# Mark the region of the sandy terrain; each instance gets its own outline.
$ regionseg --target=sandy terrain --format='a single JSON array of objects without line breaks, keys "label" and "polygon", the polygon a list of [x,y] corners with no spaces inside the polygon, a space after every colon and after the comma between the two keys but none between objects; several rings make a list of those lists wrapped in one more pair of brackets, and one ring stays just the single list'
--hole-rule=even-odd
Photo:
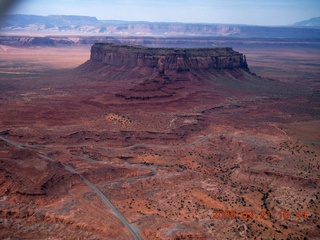
[{"label": "sandy terrain", "polygon": [[[178,92],[171,97],[155,98],[147,101],[133,100],[117,97],[116,93],[126,93],[144,81],[143,73],[126,69],[106,71],[88,64],[75,70],[66,70],[85,62],[89,57],[89,48],[15,48],[2,46],[0,68],[0,136],[22,145],[15,145],[0,139],[0,238],[83,239],[134,239],[129,231],[112,212],[95,191],[83,182],[84,177],[104,194],[143,239],[319,239],[319,199],[320,195],[319,162],[320,151],[319,126],[319,53],[306,50],[282,51],[275,49],[247,49],[247,57],[250,68],[259,75],[267,74],[264,79],[243,71],[172,73],[167,75]],[[69,166],[78,173],[68,172],[64,166]],[[161,78],[155,74],[150,74],[149,80]],[[306,81],[298,81],[300,76],[305,76]],[[39,156],[53,158],[54,162]]]},{"label": "sandy terrain", "polygon": [[6,46],[4,45],[0,45],[0,54],[1,58],[0,65],[0,73],[5,73],[7,72],[12,74],[27,73],[31,74],[37,71],[44,71],[52,69],[58,69],[60,70],[73,68],[78,66],[84,62],[89,59],[90,53],[90,46],[85,45],[80,47],[62,47],[58,48],[54,47],[31,47],[27,48]]}]

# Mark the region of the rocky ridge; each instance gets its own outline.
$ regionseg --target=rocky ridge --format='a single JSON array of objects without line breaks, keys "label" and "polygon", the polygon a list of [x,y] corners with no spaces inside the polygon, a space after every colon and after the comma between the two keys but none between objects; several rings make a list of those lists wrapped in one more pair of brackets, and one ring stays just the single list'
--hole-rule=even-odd
[{"label": "rocky ridge", "polygon": [[[182,89],[194,88],[202,78],[197,75],[202,73],[225,76],[228,71],[228,75],[239,79],[244,73],[251,75],[248,66],[245,55],[234,50],[230,47],[212,48],[154,48],[136,45],[131,45],[108,43],[96,43],[91,48],[91,53],[90,60],[78,68],[83,72],[96,72],[96,70],[103,75],[106,80],[112,79],[116,76],[124,76],[128,82],[128,88],[115,94],[118,97],[128,100],[144,100],[170,98],[170,99],[178,97],[183,91]],[[130,87],[130,82],[136,82]]]},{"label": "rocky ridge", "polygon": [[240,68],[248,70],[248,67],[245,55],[235,51],[231,48],[227,47],[223,48],[150,48],[142,46],[128,45],[121,45],[109,43],[97,43],[92,46],[90,60],[101,62],[105,64],[120,67],[126,67],[133,68],[138,67],[157,68],[161,74],[168,70],[175,70],[179,72],[184,71],[188,71],[192,69],[196,70],[205,69],[203,70],[214,69],[231,69]]},{"label": "rocky ridge", "polygon": [[319,31],[316,19],[303,22],[293,26],[266,26],[246,25],[203,23],[188,23],[166,22],[127,21],[111,20],[99,20],[94,17],[82,16],[51,15],[45,16],[13,14],[5,16],[4,20],[0,24],[1,32],[10,35],[17,35],[30,36],[30,33],[35,34],[40,34],[45,36],[69,35],[77,36],[81,35],[94,36],[161,36],[166,38],[175,36],[182,37],[197,37],[201,36],[212,37],[253,38],[272,38],[309,39],[314,38],[319,39]]}]

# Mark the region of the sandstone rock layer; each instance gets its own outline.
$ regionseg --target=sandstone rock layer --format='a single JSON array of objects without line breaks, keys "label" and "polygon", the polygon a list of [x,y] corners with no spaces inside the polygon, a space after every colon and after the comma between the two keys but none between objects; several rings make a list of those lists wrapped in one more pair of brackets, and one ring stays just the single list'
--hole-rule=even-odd
[{"label": "sandstone rock layer", "polygon": [[161,74],[167,70],[186,71],[204,69],[202,70],[213,69],[232,69],[239,68],[248,70],[248,67],[245,56],[229,47],[223,48],[149,48],[141,46],[127,45],[121,45],[109,43],[97,43],[92,46],[90,60],[102,62],[108,65],[122,67],[128,67],[133,68],[138,67],[157,68]]}]

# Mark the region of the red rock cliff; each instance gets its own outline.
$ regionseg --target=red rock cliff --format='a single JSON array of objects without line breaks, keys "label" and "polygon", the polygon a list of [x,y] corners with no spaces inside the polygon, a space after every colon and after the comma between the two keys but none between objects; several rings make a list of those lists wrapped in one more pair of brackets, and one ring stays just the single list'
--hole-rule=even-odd
[{"label": "red rock cliff", "polygon": [[123,66],[132,68],[139,67],[157,68],[161,74],[168,70],[185,71],[201,69],[229,69],[240,68],[248,70],[248,68],[245,55],[235,51],[231,48],[161,48],[149,48],[141,46],[127,45],[120,45],[108,43],[97,43],[92,46],[90,60],[102,62],[108,65],[117,66]]}]

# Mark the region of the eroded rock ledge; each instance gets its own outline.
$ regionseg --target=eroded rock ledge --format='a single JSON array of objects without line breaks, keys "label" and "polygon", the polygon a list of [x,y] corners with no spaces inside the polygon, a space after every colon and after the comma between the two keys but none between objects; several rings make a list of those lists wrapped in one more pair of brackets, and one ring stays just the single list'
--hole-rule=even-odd
[{"label": "eroded rock ledge", "polygon": [[96,43],[91,48],[91,55],[90,60],[102,62],[108,65],[133,68],[137,67],[158,68],[159,73],[163,73],[167,70],[186,71],[203,69],[205,70],[210,69],[231,69],[240,68],[248,70],[248,67],[245,55],[236,51],[229,47],[221,48],[149,48],[141,46],[131,45],[121,45],[109,43]]}]

